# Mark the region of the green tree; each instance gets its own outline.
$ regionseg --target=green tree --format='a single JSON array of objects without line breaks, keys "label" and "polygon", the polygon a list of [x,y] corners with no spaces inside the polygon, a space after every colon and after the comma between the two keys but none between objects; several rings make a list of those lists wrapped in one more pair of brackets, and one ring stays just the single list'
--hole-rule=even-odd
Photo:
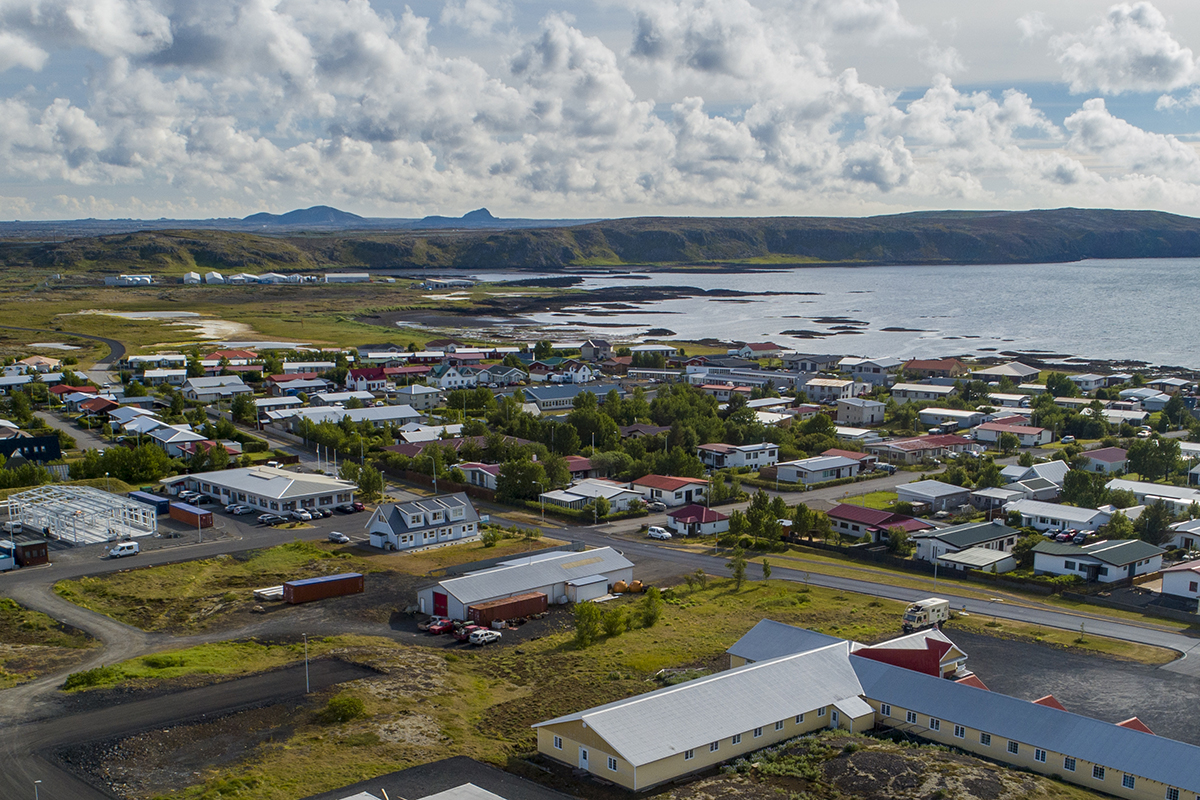
[{"label": "green tree", "polygon": [[553,344],[548,340],[540,340],[535,344],[534,351],[534,355],[535,359],[540,360],[550,357],[553,351]]},{"label": "green tree", "polygon": [[792,535],[796,540],[811,535],[813,523],[813,514],[806,504],[802,503],[798,503],[795,508],[792,515]]},{"label": "green tree", "polygon": [[1033,565],[1034,557],[1033,549],[1039,542],[1044,541],[1043,537],[1037,534],[1028,534],[1017,540],[1012,549],[1012,554],[1020,567],[1024,568],[1028,568]]},{"label": "green tree", "polygon": [[1098,533],[1108,539],[1130,539],[1137,538],[1138,534],[1133,522],[1121,511],[1117,510],[1106,524],[1101,527]]},{"label": "green tree", "polygon": [[1171,533],[1170,526],[1172,519],[1171,513],[1164,502],[1158,501],[1146,506],[1134,524],[1135,529],[1142,540],[1154,545],[1163,545],[1170,537]]},{"label": "green tree", "polygon": [[537,498],[545,486],[545,492],[551,489],[544,469],[540,463],[534,462],[527,458],[521,458],[504,462],[497,477],[497,498],[507,502]]},{"label": "green tree", "polygon": [[1084,508],[1097,508],[1107,502],[1106,476],[1101,473],[1088,473],[1081,470],[1072,469],[1066,473],[1060,500],[1066,504],[1078,506]]},{"label": "green tree", "polygon": [[1180,456],[1179,440],[1154,437],[1149,439],[1140,439],[1131,444],[1127,453],[1127,466],[1130,471],[1138,473],[1144,478],[1152,481],[1166,476],[1175,468]]},{"label": "green tree", "polygon": [[366,464],[360,468],[357,481],[359,491],[365,500],[370,501],[377,499],[382,495],[384,484],[381,472],[371,464]]},{"label": "green tree", "polygon": [[231,414],[234,420],[246,425],[254,425],[256,422],[257,411],[252,396],[248,393],[242,393],[234,396],[231,405]]},{"label": "green tree", "polygon": [[1008,432],[1004,432],[999,435],[998,446],[1001,451],[1006,454],[1010,454],[1020,448],[1020,440],[1015,434]]},{"label": "green tree", "polygon": [[659,589],[655,587],[649,587],[639,605],[638,611],[642,627],[651,628],[660,620],[663,612],[664,602]]},{"label": "green tree", "polygon": [[1034,466],[1034,457],[1031,451],[1021,452],[1018,458],[1018,465],[1026,468]]},{"label": "green tree", "polygon": [[887,548],[890,554],[902,557],[908,557],[915,549],[915,545],[911,540],[907,532],[902,527],[894,526],[888,529],[887,542]]},{"label": "green tree", "polygon": [[762,561],[762,574],[764,580],[769,580],[772,573],[772,569],[770,564],[768,560],[764,558]]},{"label": "green tree", "polygon": [[328,725],[337,724],[343,724],[364,716],[366,712],[364,702],[359,698],[345,694],[339,694],[329,700],[325,708],[320,712],[319,717],[321,722]]},{"label": "green tree", "polygon": [[735,583],[735,591],[740,590],[746,579],[747,563],[743,549],[740,547],[735,547],[733,551],[732,557],[728,564],[730,568],[732,577]]},{"label": "green tree", "polygon": [[575,631],[574,640],[576,647],[580,649],[585,649],[595,642],[601,632],[601,611],[596,605],[590,602],[584,602],[575,604],[574,613]]},{"label": "green tree", "polygon": [[138,381],[133,381],[125,386],[124,393],[125,397],[142,397],[147,395],[147,392],[144,386]]},{"label": "green tree", "polygon": [[613,607],[603,612],[601,622],[604,633],[610,637],[618,636],[624,632],[627,626],[625,609],[618,607]]},{"label": "green tree", "polygon": [[1057,372],[1049,372],[1046,378],[1046,387],[1047,393],[1053,397],[1073,397],[1079,394],[1079,390],[1077,384],[1069,379],[1065,374]]}]

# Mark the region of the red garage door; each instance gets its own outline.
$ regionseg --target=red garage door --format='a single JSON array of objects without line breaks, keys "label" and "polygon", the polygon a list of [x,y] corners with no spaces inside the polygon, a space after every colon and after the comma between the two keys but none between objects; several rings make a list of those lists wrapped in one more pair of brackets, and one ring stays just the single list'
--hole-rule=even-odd
[{"label": "red garage door", "polygon": [[447,613],[447,595],[443,593],[433,592],[433,615],[438,616],[445,616]]}]

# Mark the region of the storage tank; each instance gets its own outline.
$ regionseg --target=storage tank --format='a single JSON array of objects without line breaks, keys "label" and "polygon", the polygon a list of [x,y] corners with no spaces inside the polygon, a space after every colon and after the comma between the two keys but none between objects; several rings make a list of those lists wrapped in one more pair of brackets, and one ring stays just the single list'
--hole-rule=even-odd
[{"label": "storage tank", "polygon": [[643,591],[645,587],[641,581],[635,579],[629,584],[628,591],[631,593],[639,593]]},{"label": "storage tank", "polygon": [[128,493],[128,497],[138,502],[153,506],[156,510],[156,514],[160,515],[169,513],[169,509],[171,502],[168,498],[143,491],[132,491]]},{"label": "storage tank", "polygon": [[283,600],[289,604],[295,604],[333,597],[360,593],[364,592],[364,579],[361,573],[345,573],[341,574],[284,582],[283,587]]},{"label": "storage tank", "polygon": [[184,522],[193,527],[208,528],[213,527],[213,517],[212,512],[185,503],[171,502],[169,506],[169,516],[173,519]]},{"label": "storage tank", "polygon": [[548,598],[544,593],[534,592],[472,605],[467,608],[467,616],[474,624],[487,625],[494,621],[519,617],[526,617],[546,611],[548,607]]},{"label": "storage tank", "polygon": [[612,592],[615,594],[620,594],[629,591],[629,587],[624,580],[619,580],[612,586]]}]

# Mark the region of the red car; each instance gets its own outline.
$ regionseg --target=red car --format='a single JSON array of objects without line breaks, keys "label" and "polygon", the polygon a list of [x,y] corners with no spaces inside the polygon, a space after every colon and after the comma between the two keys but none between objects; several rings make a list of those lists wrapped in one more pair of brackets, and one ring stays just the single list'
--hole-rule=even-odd
[{"label": "red car", "polygon": [[454,638],[459,641],[467,641],[469,638],[471,633],[478,630],[485,630],[484,626],[476,625],[464,625],[453,633]]},{"label": "red car", "polygon": [[454,625],[451,620],[441,620],[429,626],[428,630],[430,634],[439,635],[453,631]]}]

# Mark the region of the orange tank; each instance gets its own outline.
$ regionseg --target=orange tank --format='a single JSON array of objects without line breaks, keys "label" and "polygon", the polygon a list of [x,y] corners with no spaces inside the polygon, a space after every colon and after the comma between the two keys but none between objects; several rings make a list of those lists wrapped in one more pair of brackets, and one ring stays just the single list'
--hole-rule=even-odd
[{"label": "orange tank", "polygon": [[629,591],[632,593],[638,593],[643,592],[645,588],[640,580],[633,580],[629,585]]},{"label": "orange tank", "polygon": [[624,593],[629,590],[628,585],[623,581],[617,581],[612,588],[612,593],[617,594]]}]

